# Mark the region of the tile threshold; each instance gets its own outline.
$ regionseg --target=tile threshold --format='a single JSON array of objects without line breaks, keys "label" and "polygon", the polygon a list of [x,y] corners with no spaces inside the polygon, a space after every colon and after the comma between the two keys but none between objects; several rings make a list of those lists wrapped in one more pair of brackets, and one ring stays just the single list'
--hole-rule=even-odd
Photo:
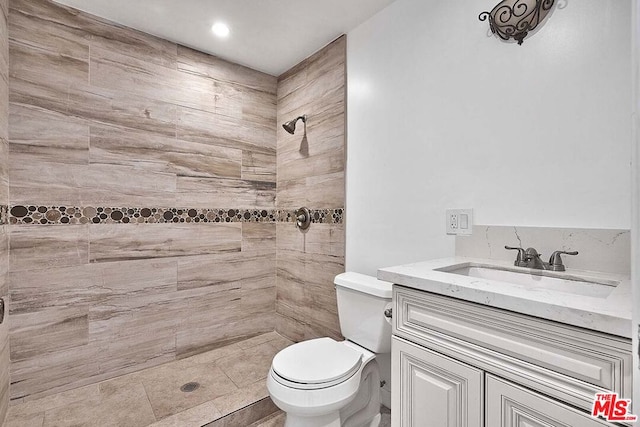
[{"label": "tile threshold", "polygon": [[246,406],[228,414],[204,424],[199,427],[226,427],[243,425],[259,427],[262,422],[270,419],[282,411],[272,402],[271,398],[267,396],[247,405]]}]

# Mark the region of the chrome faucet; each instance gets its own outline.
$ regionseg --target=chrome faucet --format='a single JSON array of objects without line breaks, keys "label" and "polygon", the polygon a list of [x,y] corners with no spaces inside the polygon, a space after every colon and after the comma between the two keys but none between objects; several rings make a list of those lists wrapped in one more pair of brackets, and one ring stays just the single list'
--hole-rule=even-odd
[{"label": "chrome faucet", "polygon": [[540,255],[535,248],[529,247],[525,252],[523,260],[525,264],[524,266],[530,268],[544,270],[550,270],[550,264],[543,261],[540,257]]},{"label": "chrome faucet", "polygon": [[514,265],[519,267],[523,267],[535,269],[557,271],[565,271],[565,267],[560,256],[561,254],[572,255],[578,255],[578,251],[555,251],[551,256],[549,262],[544,262],[540,257],[540,255],[535,248],[530,247],[525,250],[520,247],[513,247],[505,246],[505,249],[510,250],[517,250],[518,252]]}]

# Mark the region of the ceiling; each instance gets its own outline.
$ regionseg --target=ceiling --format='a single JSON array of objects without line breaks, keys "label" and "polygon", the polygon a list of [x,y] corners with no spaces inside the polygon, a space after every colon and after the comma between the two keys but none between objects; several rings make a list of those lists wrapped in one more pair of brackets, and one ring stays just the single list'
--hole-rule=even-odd
[{"label": "ceiling", "polygon": [[[354,28],[395,0],[134,0],[55,0],[58,2],[165,39],[277,76],[292,67],[342,34]],[[224,39],[215,36],[211,30],[212,24],[218,21],[226,23],[232,32]]]}]

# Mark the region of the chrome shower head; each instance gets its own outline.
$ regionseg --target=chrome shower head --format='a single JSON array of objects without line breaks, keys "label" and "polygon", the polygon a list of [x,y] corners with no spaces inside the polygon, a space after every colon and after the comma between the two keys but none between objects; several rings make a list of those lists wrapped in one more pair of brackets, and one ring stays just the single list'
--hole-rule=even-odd
[{"label": "chrome shower head", "polygon": [[303,115],[298,117],[297,118],[286,122],[282,125],[285,130],[289,133],[293,135],[295,131],[296,124],[298,120],[301,120],[306,124],[307,115]]}]

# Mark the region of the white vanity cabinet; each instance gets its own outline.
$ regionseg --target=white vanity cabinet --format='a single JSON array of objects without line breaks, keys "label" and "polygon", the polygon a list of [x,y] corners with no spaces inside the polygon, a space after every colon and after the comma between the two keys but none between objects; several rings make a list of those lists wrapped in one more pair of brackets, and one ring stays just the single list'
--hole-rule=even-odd
[{"label": "white vanity cabinet", "polygon": [[458,426],[483,427],[483,404],[484,372],[479,369],[408,342],[394,337],[392,357],[392,384],[398,384],[400,388],[399,393],[392,393],[392,413],[400,415],[394,425],[405,427],[415,426],[428,427],[454,427]]},{"label": "white vanity cabinet", "polygon": [[593,418],[585,413],[553,400],[542,395],[489,374],[486,375],[486,426],[507,427],[539,427],[556,426],[595,427],[612,425]]},{"label": "white vanity cabinet", "polygon": [[632,340],[589,330],[401,286],[394,285],[392,364],[392,427],[583,427],[614,425],[589,417],[595,393],[612,391],[624,398],[631,398]]}]

